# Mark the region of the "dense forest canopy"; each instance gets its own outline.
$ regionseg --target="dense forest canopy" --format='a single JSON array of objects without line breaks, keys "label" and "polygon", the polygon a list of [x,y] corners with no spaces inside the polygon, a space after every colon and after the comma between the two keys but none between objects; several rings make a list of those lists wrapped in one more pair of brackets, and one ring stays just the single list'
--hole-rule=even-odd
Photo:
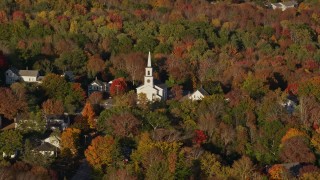
[{"label": "dense forest canopy", "polygon": [[[15,149],[23,150],[23,156],[18,158],[16,163],[0,156],[0,174],[5,173],[8,177],[25,176],[37,178],[59,178],[74,176],[82,159],[86,158],[92,169],[92,178],[155,179],[265,179],[287,179],[298,178],[297,173],[290,172],[286,166],[296,163],[304,165],[298,171],[300,179],[320,179],[320,78],[319,74],[320,52],[320,4],[318,0],[300,0],[297,7],[284,10],[268,8],[263,0],[241,1],[234,0],[218,1],[194,0],[0,0],[0,70],[3,77],[9,67],[39,70],[44,79],[41,84],[15,83],[8,87],[2,77],[0,91],[0,114],[5,119],[11,120],[22,115],[27,118],[21,129],[0,131],[0,153],[13,153]],[[41,137],[46,134],[44,116],[65,114],[73,116],[71,126],[62,132],[49,132],[53,135],[61,137],[61,150],[56,158],[43,156],[32,151],[36,137]],[[164,102],[137,101],[137,94],[132,90],[143,83],[147,56],[150,50],[155,79],[165,82],[170,91],[170,99]],[[110,90],[113,107],[104,110],[100,105],[107,97],[98,91],[87,96],[87,85],[96,78],[114,82]],[[200,101],[184,100],[185,92],[191,92],[201,87],[211,94]],[[75,77],[75,82],[60,75],[71,70]]]}]

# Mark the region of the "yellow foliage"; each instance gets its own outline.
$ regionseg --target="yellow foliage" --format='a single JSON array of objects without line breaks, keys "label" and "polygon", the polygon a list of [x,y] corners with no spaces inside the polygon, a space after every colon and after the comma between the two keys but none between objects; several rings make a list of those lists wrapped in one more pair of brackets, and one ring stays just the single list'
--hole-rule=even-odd
[{"label": "yellow foliage", "polygon": [[201,169],[209,178],[216,177],[221,175],[222,169],[221,163],[217,160],[217,158],[215,154],[212,154],[208,152],[206,152],[201,156],[200,161],[201,165]]},{"label": "yellow foliage", "polygon": [[61,144],[62,150],[67,149],[69,149],[74,157],[75,156],[76,156],[78,152],[78,147],[80,135],[81,131],[79,129],[73,128],[67,128],[61,135]]},{"label": "yellow foliage", "polygon": [[221,27],[221,23],[220,19],[216,18],[214,19],[212,19],[211,24],[216,28],[220,28]]},{"label": "yellow foliage", "polygon": [[312,136],[311,142],[312,146],[314,146],[320,153],[320,134],[316,133]]},{"label": "yellow foliage", "polygon": [[37,15],[39,18],[46,19],[47,15],[47,12],[46,11],[42,11],[37,14]]}]

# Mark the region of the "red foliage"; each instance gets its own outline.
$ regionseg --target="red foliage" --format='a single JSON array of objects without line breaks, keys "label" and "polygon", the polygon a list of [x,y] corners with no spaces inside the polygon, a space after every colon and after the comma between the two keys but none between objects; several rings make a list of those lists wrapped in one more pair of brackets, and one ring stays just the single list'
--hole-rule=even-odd
[{"label": "red foliage", "polygon": [[294,94],[295,96],[298,92],[298,84],[296,83],[291,83],[293,84],[289,84],[286,89],[285,92]]},{"label": "red foliage", "polygon": [[304,65],[305,69],[307,69],[311,71],[313,71],[319,68],[319,66],[317,62],[313,60],[308,60],[306,61],[305,61]]},{"label": "red foliage", "polygon": [[113,80],[110,88],[110,95],[113,96],[122,94],[126,91],[127,87],[127,85],[124,78],[120,78]]},{"label": "red foliage", "polygon": [[206,141],[208,137],[207,136],[202,130],[195,130],[195,136],[193,140],[193,142],[197,144],[198,145],[200,145]]},{"label": "red foliage", "polygon": [[12,15],[12,17],[14,21],[17,20],[23,20],[21,21],[25,20],[25,16],[24,12],[20,11],[14,11]]}]

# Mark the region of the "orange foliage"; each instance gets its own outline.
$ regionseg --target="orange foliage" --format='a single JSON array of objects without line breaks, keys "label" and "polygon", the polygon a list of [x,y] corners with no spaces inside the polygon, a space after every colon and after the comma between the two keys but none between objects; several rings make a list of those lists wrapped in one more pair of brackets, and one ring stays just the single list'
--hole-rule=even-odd
[{"label": "orange foliage", "polygon": [[99,170],[103,170],[102,168],[105,166],[109,166],[112,164],[113,160],[113,155],[116,149],[115,143],[114,139],[110,136],[104,136],[106,137],[99,136],[92,140],[91,144],[85,152],[85,156],[90,165]]},{"label": "orange foliage", "polygon": [[280,164],[276,164],[272,166],[268,171],[269,174],[271,179],[278,180],[282,179],[282,174],[287,170]]},{"label": "orange foliage", "polygon": [[45,114],[50,115],[60,115],[64,113],[64,109],[62,101],[59,100],[49,99],[47,101],[43,102],[42,107]]},{"label": "orange foliage", "polygon": [[92,106],[88,101],[83,109],[82,113],[83,117],[84,117],[88,120],[88,124],[89,124],[91,128],[95,128],[96,127],[96,123],[94,119],[95,115],[95,113]]},{"label": "orange foliage", "polygon": [[293,137],[302,136],[306,136],[306,134],[297,129],[291,128],[290,128],[282,138],[281,141],[283,143],[289,139]]},{"label": "orange foliage", "polygon": [[78,148],[80,135],[81,131],[79,129],[73,128],[67,128],[61,135],[61,144],[62,150],[64,150],[69,149],[74,157],[75,156],[76,156],[78,152]]}]

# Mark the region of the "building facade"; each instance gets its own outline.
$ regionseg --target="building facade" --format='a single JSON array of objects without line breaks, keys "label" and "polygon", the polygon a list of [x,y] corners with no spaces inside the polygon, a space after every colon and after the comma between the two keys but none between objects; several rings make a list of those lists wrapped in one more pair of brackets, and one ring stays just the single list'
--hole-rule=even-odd
[{"label": "building facade", "polygon": [[145,94],[146,98],[150,101],[162,100],[166,100],[167,98],[167,88],[165,84],[161,84],[154,81],[153,74],[153,69],[151,65],[151,54],[149,51],[147,67],[145,69],[144,84],[141,86],[137,88],[137,92],[138,96],[141,94]]}]

